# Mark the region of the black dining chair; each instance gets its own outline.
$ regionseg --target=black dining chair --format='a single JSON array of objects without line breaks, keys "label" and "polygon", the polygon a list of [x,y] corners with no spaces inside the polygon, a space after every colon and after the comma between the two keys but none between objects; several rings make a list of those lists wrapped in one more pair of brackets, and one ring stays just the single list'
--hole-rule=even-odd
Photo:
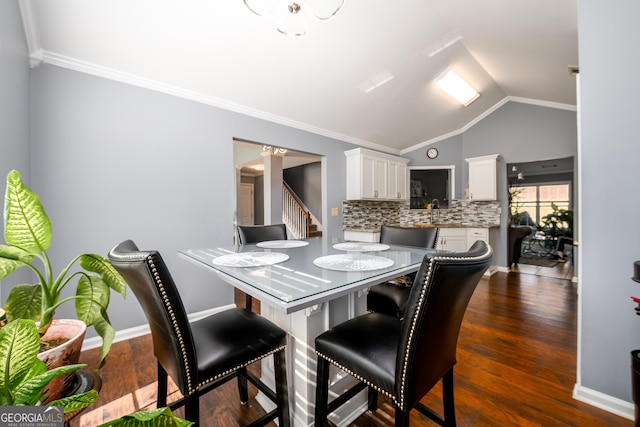
[{"label": "black dining chair", "polygon": [[257,243],[272,240],[287,240],[287,233],[285,224],[272,224],[270,225],[262,225],[246,226],[238,225],[237,228],[238,243],[242,245],[243,244]]},{"label": "black dining chair", "polygon": [[[461,323],[469,301],[484,272],[491,265],[492,249],[483,241],[476,241],[468,252],[444,254],[427,254],[424,258],[411,290],[404,319],[400,319],[377,312],[370,312],[339,324],[315,338],[315,350],[318,357],[315,420],[315,426],[328,426],[328,415],[368,386],[369,410],[376,410],[378,392],[390,398],[395,408],[395,426],[408,426],[410,410],[414,408],[442,426],[455,426],[455,411],[453,387],[453,368],[456,363],[456,350]],[[330,365],[334,365],[357,379],[359,383],[328,403]],[[420,399],[430,391],[441,379],[443,384],[444,417],[420,403]]]},{"label": "black dining chair", "polygon": [[[407,276],[373,286],[369,290],[367,297],[367,310],[374,311],[383,313],[400,318],[404,315],[406,303],[410,292],[410,286],[415,277],[415,273]],[[439,231],[439,227],[404,227],[398,226],[382,225],[380,232],[380,243],[420,247],[435,249]]]},{"label": "black dining chair", "polygon": [[[277,418],[280,426],[290,426],[285,358],[286,332],[261,316],[241,308],[228,309],[193,322],[189,321],[177,288],[167,267],[159,253],[153,250],[140,251],[132,240],[127,240],[114,247],[108,255],[111,264],[125,278],[143,309],[150,327],[158,373],[157,407],[166,407],[168,375],[173,380],[184,397],[168,406],[172,409],[185,406],[185,419],[199,424],[199,397],[232,379],[237,378],[241,403],[245,404],[248,400],[247,380],[253,384],[276,404],[276,408],[252,424],[262,426]],[[275,392],[268,387],[257,377],[247,370],[247,366],[270,355],[274,355]]]},{"label": "black dining chair", "polygon": [[[237,238],[240,245],[255,243],[272,240],[287,240],[287,233],[285,224],[270,224],[272,225],[237,226]],[[245,308],[252,311],[252,297],[245,293]]]}]

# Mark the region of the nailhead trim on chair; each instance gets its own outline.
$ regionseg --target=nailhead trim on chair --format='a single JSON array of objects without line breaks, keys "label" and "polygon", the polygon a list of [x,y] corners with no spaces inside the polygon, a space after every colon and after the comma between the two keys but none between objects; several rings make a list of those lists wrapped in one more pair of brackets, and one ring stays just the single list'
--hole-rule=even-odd
[{"label": "nailhead trim on chair", "polygon": [[151,269],[152,274],[161,293],[163,301],[168,311],[173,327],[178,339],[185,369],[186,370],[187,384],[187,389],[185,395],[190,395],[196,391],[192,386],[191,369],[189,365],[182,333],[177,324],[173,308],[171,303],[167,296],[163,283],[157,272],[157,269],[153,261],[153,257],[150,255],[146,258]]},{"label": "nailhead trim on chair", "polygon": [[[422,307],[422,301],[424,300],[426,291],[428,287],[427,284],[428,284],[433,273],[434,258],[431,258],[429,262],[429,266],[422,286],[418,303],[418,309],[413,317],[409,336],[408,340],[407,349],[411,349],[411,344],[415,330],[416,323],[420,313],[420,307]],[[405,410],[405,396],[406,374],[410,352],[406,352],[405,354],[401,379],[400,393],[399,400],[394,399],[399,408],[403,411]]]},{"label": "nailhead trim on chair", "polygon": [[[346,368],[339,363],[323,354],[316,351],[317,356],[321,357],[358,380],[373,388],[378,392],[392,399],[394,403],[401,411],[405,411],[405,396],[404,392],[406,383],[406,374],[408,361],[410,353],[406,351],[404,359],[400,392],[400,396],[395,396],[395,394],[381,389],[376,385],[372,383]],[[487,251],[481,255],[473,257],[458,257],[438,256],[434,257],[429,260],[429,266],[422,287],[420,297],[418,303],[418,307],[422,307],[422,301],[424,300],[427,288],[426,284],[428,284],[433,273],[433,266],[436,260],[451,260],[455,261],[480,259],[487,256],[491,251],[489,246]],[[407,348],[411,349],[411,343],[415,330],[415,326],[421,310],[417,310],[413,318]]]},{"label": "nailhead trim on chair", "polygon": [[365,383],[367,386],[372,387],[377,391],[394,400],[395,402],[395,397],[393,393],[387,391],[380,388],[376,385],[369,382],[369,381],[348,369],[343,366],[339,363],[323,354],[316,351],[316,355],[326,360],[330,363],[347,373],[355,378],[359,381]]},{"label": "nailhead trim on chair", "polygon": [[205,381],[199,383],[195,389],[192,386],[191,370],[189,365],[182,334],[177,324],[171,303],[166,294],[164,286],[161,279],[158,274],[152,256],[147,257],[148,262],[157,285],[160,290],[162,297],[171,319],[174,330],[178,338],[185,368],[187,376],[187,388],[185,396],[191,395],[204,386],[240,369],[250,365],[255,362],[285,349],[287,345],[283,345],[249,361],[229,369]]},{"label": "nailhead trim on chair", "polygon": [[279,347],[254,359],[242,364],[229,369],[225,371],[206,381],[199,383],[198,387],[201,387],[207,384],[225,376],[236,371],[241,368],[248,366],[255,362],[273,354],[280,351],[284,350],[286,348],[286,344]]}]

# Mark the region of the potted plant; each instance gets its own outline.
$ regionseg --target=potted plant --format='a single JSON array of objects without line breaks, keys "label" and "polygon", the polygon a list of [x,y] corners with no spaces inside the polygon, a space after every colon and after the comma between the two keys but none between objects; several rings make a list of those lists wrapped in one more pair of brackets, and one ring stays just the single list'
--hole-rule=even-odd
[{"label": "potted plant", "polygon": [[[34,321],[21,319],[10,323],[0,330],[0,406],[33,406],[40,405],[45,401],[46,397],[43,393],[47,384],[54,379],[73,372],[86,366],[82,364],[68,365],[48,370],[46,364],[37,357],[40,347],[40,338],[37,326]],[[68,396],[48,403],[49,406],[63,406],[65,413],[76,411],[90,405],[96,401],[98,394],[94,389],[88,392]]]},{"label": "potted plant", "polygon": [[[78,320],[89,326],[93,326],[102,340],[101,367],[110,348],[115,332],[110,323],[107,313],[111,289],[125,296],[126,282],[110,264],[108,259],[96,254],[81,254],[73,258],[63,270],[55,274],[47,252],[51,245],[52,229],[50,221],[41,203],[39,196],[24,184],[18,171],[13,170],[8,174],[4,208],[4,230],[6,245],[0,245],[0,281],[19,269],[26,266],[35,274],[36,284],[19,284],[12,288],[5,302],[6,320],[10,323],[16,319],[31,319],[38,322],[41,335],[46,338],[45,334],[58,320],[54,320],[55,311],[61,304],[74,301]],[[72,282],[76,284],[76,294],[65,298],[61,297],[63,289]],[[77,363],[80,349],[74,359]],[[81,269],[72,269],[77,264]]]}]

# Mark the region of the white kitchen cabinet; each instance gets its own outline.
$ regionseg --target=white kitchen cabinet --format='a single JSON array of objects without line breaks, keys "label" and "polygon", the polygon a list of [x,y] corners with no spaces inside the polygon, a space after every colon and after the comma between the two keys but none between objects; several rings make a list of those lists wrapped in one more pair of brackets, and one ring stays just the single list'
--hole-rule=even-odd
[{"label": "white kitchen cabinet", "polygon": [[465,228],[440,228],[439,230],[438,241],[436,247],[438,249],[456,252],[463,252],[467,250],[467,236]]},{"label": "white kitchen cabinet", "polygon": [[402,161],[392,160],[388,160],[388,198],[391,199],[406,200],[408,197],[408,178],[407,161],[403,159]]},{"label": "white kitchen cabinet", "polygon": [[463,252],[468,250],[476,240],[482,240],[489,244],[489,230],[486,228],[440,228],[439,233],[438,240],[436,248],[439,249],[456,252]]},{"label": "white kitchen cabinet", "polygon": [[[364,154],[361,159],[362,163],[362,172],[361,176],[362,182],[362,198],[377,198],[384,199],[387,197],[388,175],[387,160]],[[347,170],[347,176],[349,176],[349,167]]]},{"label": "white kitchen cabinet", "polygon": [[471,247],[475,241],[480,240],[484,241],[489,246],[489,230],[486,228],[467,228],[466,231],[467,249]]},{"label": "white kitchen cabinet", "polygon": [[348,200],[368,199],[391,200],[406,200],[408,192],[407,164],[409,160],[366,149],[359,148],[345,152],[347,169],[346,174]]},{"label": "white kitchen cabinet", "polygon": [[491,155],[465,159],[468,164],[469,194],[470,200],[497,200],[497,167],[498,155]]},{"label": "white kitchen cabinet", "polygon": [[371,243],[378,243],[380,239],[380,232],[357,231],[353,231],[346,230],[344,233],[344,241],[351,241]]}]

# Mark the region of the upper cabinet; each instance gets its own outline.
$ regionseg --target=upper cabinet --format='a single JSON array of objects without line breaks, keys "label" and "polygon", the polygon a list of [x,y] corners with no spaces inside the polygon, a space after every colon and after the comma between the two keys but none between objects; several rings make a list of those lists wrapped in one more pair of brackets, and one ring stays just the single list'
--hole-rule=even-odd
[{"label": "upper cabinet", "polygon": [[407,163],[410,160],[362,148],[345,151],[347,167],[347,200],[361,199],[406,200],[408,191]]},{"label": "upper cabinet", "polygon": [[469,196],[470,200],[484,201],[497,200],[497,164],[499,155],[491,155],[466,159],[469,169],[468,177],[469,179]]},{"label": "upper cabinet", "polygon": [[404,159],[398,160],[388,160],[388,181],[389,185],[387,194],[389,199],[395,199],[404,200],[408,199],[408,173],[407,166],[408,160]]}]

